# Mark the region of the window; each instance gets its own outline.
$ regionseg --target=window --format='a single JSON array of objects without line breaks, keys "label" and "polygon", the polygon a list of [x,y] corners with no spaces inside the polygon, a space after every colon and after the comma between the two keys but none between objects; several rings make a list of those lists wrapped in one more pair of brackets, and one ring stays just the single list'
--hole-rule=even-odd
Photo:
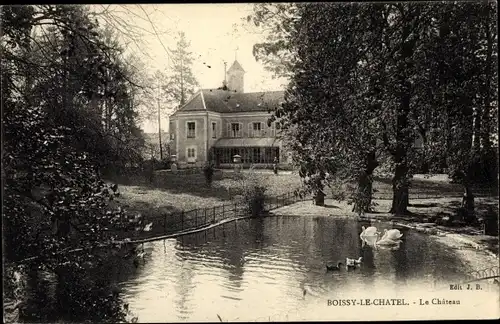
[{"label": "window", "polygon": [[216,127],[217,123],[216,122],[212,122],[212,138],[217,138]]},{"label": "window", "polygon": [[175,138],[175,134],[174,133],[170,133],[170,140],[174,140]]},{"label": "window", "polygon": [[187,125],[187,137],[190,138],[195,138],[196,130],[196,126],[195,122],[188,122]]},{"label": "window", "polygon": [[258,122],[254,122],[253,124],[252,122],[252,136],[255,137],[261,137],[262,135],[262,123]]},{"label": "window", "polygon": [[241,156],[244,163],[261,164],[272,164],[275,157],[279,160],[280,159],[278,147],[242,147],[238,148],[216,148],[215,150],[216,159],[216,163],[233,163],[233,157],[237,154]]},{"label": "window", "polygon": [[273,123],[275,122],[271,123],[270,130],[270,136],[273,137],[276,135],[275,128],[275,123]]},{"label": "window", "polygon": [[241,137],[241,128],[239,123],[231,123],[231,128],[230,137]]},{"label": "window", "polygon": [[187,148],[187,158],[190,159],[195,159],[196,157],[196,149],[192,147],[191,148]]},{"label": "window", "polygon": [[260,148],[253,148],[252,161],[254,163],[261,163],[261,159],[262,155],[261,150]]}]

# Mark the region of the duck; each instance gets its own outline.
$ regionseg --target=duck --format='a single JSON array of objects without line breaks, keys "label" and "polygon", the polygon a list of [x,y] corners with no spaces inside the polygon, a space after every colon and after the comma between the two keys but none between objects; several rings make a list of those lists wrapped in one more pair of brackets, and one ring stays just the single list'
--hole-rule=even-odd
[{"label": "duck", "polygon": [[354,268],[362,263],[362,257],[357,258],[359,259],[346,258],[346,265],[348,269],[353,268]]},{"label": "duck", "polygon": [[142,230],[147,231],[151,231],[152,229],[153,222],[152,224],[152,222],[148,224],[144,227],[144,229]]},{"label": "duck", "polygon": [[346,261],[350,264],[356,264],[354,265],[358,264],[358,265],[362,263],[362,259],[364,258],[360,257],[357,259],[355,259],[347,258],[348,261]]},{"label": "duck", "polygon": [[338,262],[337,265],[326,265],[326,270],[329,271],[339,271],[341,269],[341,265],[343,265],[343,263],[342,262]]},{"label": "duck", "polygon": [[389,230],[385,229],[384,232],[384,234],[381,239],[382,240],[386,239],[395,240],[393,241],[398,240],[404,235],[397,229],[393,229]]}]

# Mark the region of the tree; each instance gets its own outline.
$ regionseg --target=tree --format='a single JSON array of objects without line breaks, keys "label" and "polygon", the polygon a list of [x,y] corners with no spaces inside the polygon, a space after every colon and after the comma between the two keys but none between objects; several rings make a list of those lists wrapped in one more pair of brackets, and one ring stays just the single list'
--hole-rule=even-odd
[{"label": "tree", "polygon": [[[327,177],[335,176],[345,182],[358,182],[357,192],[353,195],[354,209],[359,212],[368,211],[371,205],[371,175],[378,164],[376,155],[379,150],[376,139],[377,129],[377,106],[365,99],[371,89],[368,67],[365,57],[369,49],[367,45],[374,42],[369,40],[377,35],[368,33],[371,11],[357,5],[345,6],[323,4],[321,5],[304,5],[299,7],[301,18],[294,29],[292,45],[297,49],[298,57],[294,68],[295,72],[285,96],[285,103],[275,111],[275,116],[282,124],[282,129],[287,130],[292,147],[301,166],[301,174],[306,180],[306,184],[314,192],[322,191]],[[346,32],[353,36],[346,39]]]},{"label": "tree", "polygon": [[175,108],[176,109],[184,105],[189,98],[193,95],[197,86],[199,85],[192,71],[192,67],[193,61],[192,52],[189,51],[190,43],[187,39],[184,32],[180,32],[178,40],[175,49],[169,49],[171,54],[170,58],[172,62],[172,72],[169,76],[169,81],[167,84],[163,84],[163,88],[168,95]]},{"label": "tree", "polygon": [[294,22],[298,17],[298,8],[296,3],[281,3],[275,4],[263,3],[253,4],[253,13],[245,18],[248,23],[252,22],[255,27],[264,35],[265,41],[258,43],[253,46],[253,54],[257,61],[262,61],[266,70],[272,72],[275,77],[290,77],[292,72],[292,68],[296,55],[295,49],[290,42],[291,38],[290,36],[294,29]]},{"label": "tree", "polygon": [[[129,76],[120,64],[120,55],[101,42],[101,35],[97,25],[91,21],[84,6],[2,6],[1,18],[3,26],[2,43],[2,97],[3,129],[2,172],[4,207],[2,211],[6,264],[24,261],[33,269],[47,268],[62,279],[68,273],[86,272],[84,264],[96,265],[104,256],[91,250],[100,244],[112,241],[116,236],[109,229],[119,226],[121,217],[126,216],[122,210],[109,207],[108,201],[113,198],[113,189],[107,186],[98,173],[98,157],[113,156],[119,152],[109,152],[114,147],[105,140],[109,137],[116,139],[119,148],[123,142],[130,144],[129,137],[134,131],[134,112],[127,81]],[[99,108],[105,99],[111,102],[103,114]],[[64,253],[77,248],[82,250],[76,255]],[[107,91],[101,90],[111,84]]]},{"label": "tree", "polygon": [[[492,38],[487,32],[494,29],[490,15],[494,11],[490,3],[461,3],[452,7],[444,6],[436,10],[437,31],[436,36],[439,47],[435,49],[435,54],[439,56],[436,61],[436,70],[440,76],[435,84],[435,93],[434,102],[445,109],[438,111],[436,120],[440,121],[442,125],[435,125],[433,133],[436,144],[433,153],[446,159],[449,175],[464,186],[464,191],[470,206],[473,206],[472,185],[477,182],[494,181],[491,176],[491,165],[496,165],[497,158],[492,152],[489,139],[492,135],[490,127],[491,123],[492,112],[497,113],[499,109],[491,101],[491,96],[496,90],[492,89],[489,81],[497,79],[497,72],[493,65],[491,58],[497,56],[497,49],[491,45]],[[481,163],[486,160],[491,161],[485,176]],[[470,17],[466,23],[460,23],[465,16]],[[471,207],[468,216],[472,216],[473,211]],[[490,102],[486,109],[485,102]]]},{"label": "tree", "polygon": [[[487,41],[478,41],[487,34],[481,20],[489,10],[477,9],[485,4],[431,4],[407,3],[402,4],[368,4],[359,5],[319,4],[297,5],[294,23],[290,24],[286,17],[276,18],[265,4],[255,19],[286,29],[292,33],[273,43],[272,50],[260,54],[274,58],[277,49],[287,49],[296,54],[295,63],[291,65],[292,80],[287,90],[285,104],[276,110],[273,118],[281,119],[285,129],[296,145],[292,146],[303,169],[302,175],[319,191],[326,173],[335,173],[349,179],[358,179],[358,194],[371,191],[369,177],[378,164],[377,155],[388,153],[391,158],[394,171],[392,213],[407,214],[411,178],[421,160],[433,164],[448,159],[449,170],[470,170],[470,161],[475,154],[467,153],[472,142],[473,107],[480,107],[479,99],[487,96],[478,93],[477,89],[491,89],[491,85],[482,88],[480,80],[495,79],[495,74],[485,68],[475,69],[481,60],[481,43],[486,57],[495,57],[494,46],[489,49]],[[466,28],[459,23],[467,12],[474,12],[474,17]],[[424,139],[424,150],[417,149],[414,144],[418,134]],[[490,66],[492,61],[484,59],[485,64],[479,66]],[[466,81],[464,92],[458,85]],[[492,93],[493,89],[485,91],[481,93]],[[345,39],[345,34],[354,35]]]},{"label": "tree", "polygon": [[[124,165],[128,160],[137,158],[138,154],[134,148],[139,141],[136,123],[137,112],[134,106],[135,84],[131,79],[135,77],[121,57],[123,50],[112,40],[113,34],[108,30],[101,31],[107,36],[101,41],[100,28],[87,18],[88,13],[84,7],[77,7],[69,12],[67,7],[60,14],[65,15],[62,21],[67,24],[61,27],[51,22],[50,18],[42,18],[45,12],[51,13],[51,7],[33,7],[35,14],[33,29],[29,36],[29,47],[25,47],[27,63],[18,65],[30,70],[29,81],[23,90],[31,96],[32,100],[38,100],[50,115],[55,126],[73,124],[78,140],[74,143],[76,149],[86,150],[94,160],[104,167]],[[9,59],[18,54],[12,54]]]}]

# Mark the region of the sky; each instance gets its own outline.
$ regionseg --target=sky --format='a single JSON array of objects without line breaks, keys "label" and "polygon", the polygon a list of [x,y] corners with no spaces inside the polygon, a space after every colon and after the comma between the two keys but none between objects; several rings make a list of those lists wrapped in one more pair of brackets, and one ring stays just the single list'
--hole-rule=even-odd
[{"label": "sky", "polygon": [[[191,44],[190,48],[194,58],[193,71],[200,84],[201,88],[212,88],[221,86],[224,75],[224,60],[228,63],[228,69],[236,58],[245,70],[245,92],[283,90],[285,83],[283,79],[274,79],[271,73],[265,71],[262,64],[256,61],[252,54],[253,45],[263,40],[264,36],[249,25],[242,19],[251,13],[253,4],[245,3],[229,3],[225,4],[160,4],[138,5],[99,5],[99,10],[109,9],[114,17],[118,17],[128,24],[133,26],[137,34],[134,38],[139,42],[129,41],[127,50],[139,56],[151,74],[157,69],[168,72],[168,56],[165,48],[175,48],[178,32],[183,31]],[[158,132],[158,124],[156,120],[143,122],[141,127],[146,132]],[[162,129],[167,131],[168,118],[162,118]],[[113,21],[119,28],[121,21]]]}]

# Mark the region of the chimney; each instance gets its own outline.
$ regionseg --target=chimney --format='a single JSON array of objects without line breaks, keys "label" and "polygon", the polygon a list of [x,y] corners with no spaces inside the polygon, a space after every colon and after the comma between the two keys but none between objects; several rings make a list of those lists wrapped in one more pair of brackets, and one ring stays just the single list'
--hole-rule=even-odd
[{"label": "chimney", "polygon": [[224,75],[223,86],[223,90],[227,90],[227,72],[226,70],[227,66],[227,62],[224,61]]}]

